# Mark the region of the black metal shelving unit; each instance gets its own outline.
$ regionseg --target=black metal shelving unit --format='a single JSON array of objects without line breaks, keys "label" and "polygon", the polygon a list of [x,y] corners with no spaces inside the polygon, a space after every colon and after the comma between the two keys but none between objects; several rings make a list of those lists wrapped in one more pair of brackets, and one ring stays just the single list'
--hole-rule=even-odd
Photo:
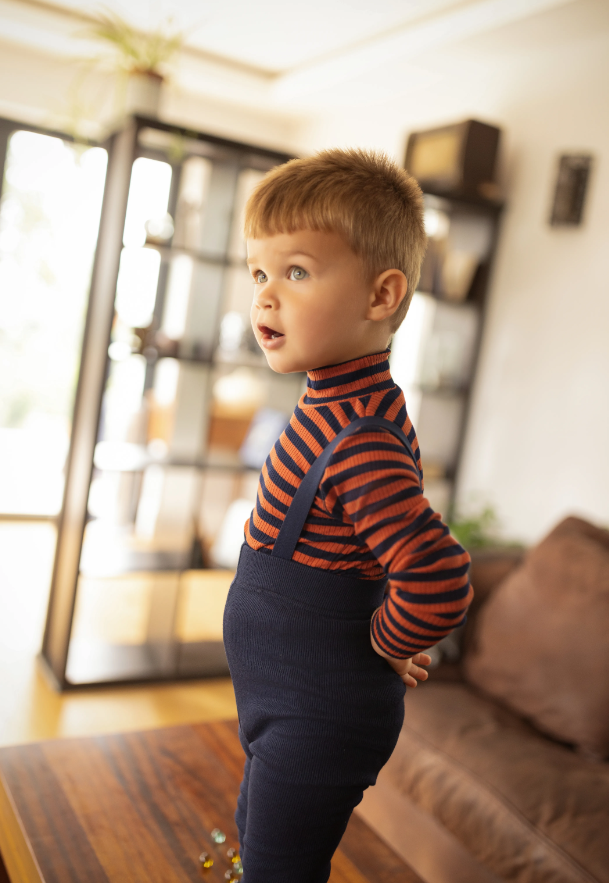
[{"label": "black metal shelving unit", "polygon": [[[433,506],[449,519],[455,515],[455,494],[471,402],[472,389],[477,369],[488,298],[489,283],[496,251],[503,201],[472,194],[456,194],[426,189],[424,193],[426,225],[429,242],[418,290],[408,318],[393,340],[392,369],[398,383],[405,388],[407,403],[416,428],[422,452],[427,494]],[[398,367],[400,353],[415,344],[418,348],[419,357],[402,370]]]},{"label": "black metal shelving unit", "polygon": [[[256,344],[248,320],[251,286],[239,229],[240,211],[253,184],[270,168],[289,159],[290,155],[135,116],[107,138],[108,170],[83,343],[64,495],[41,660],[60,690],[83,685],[221,675],[228,672],[220,635],[191,636],[177,624],[185,595],[196,608],[207,591],[216,624],[228,573],[213,557],[213,540],[231,504],[252,496],[260,465],[240,453],[254,414],[265,406],[288,419],[302,390],[303,375],[274,375]],[[210,587],[195,591],[193,582],[204,571]],[[148,204],[158,211],[142,226]]]}]

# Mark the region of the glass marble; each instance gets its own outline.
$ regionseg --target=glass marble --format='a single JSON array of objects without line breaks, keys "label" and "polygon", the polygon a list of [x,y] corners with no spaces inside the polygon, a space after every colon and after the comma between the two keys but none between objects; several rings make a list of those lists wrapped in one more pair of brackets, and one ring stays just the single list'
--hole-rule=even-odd
[{"label": "glass marble", "polygon": [[202,867],[206,869],[212,867],[214,862],[212,857],[206,852],[202,852],[199,858],[200,863]]},{"label": "glass marble", "polygon": [[218,828],[214,828],[211,833],[211,837],[215,843],[220,844],[224,843],[226,839],[226,835]]}]

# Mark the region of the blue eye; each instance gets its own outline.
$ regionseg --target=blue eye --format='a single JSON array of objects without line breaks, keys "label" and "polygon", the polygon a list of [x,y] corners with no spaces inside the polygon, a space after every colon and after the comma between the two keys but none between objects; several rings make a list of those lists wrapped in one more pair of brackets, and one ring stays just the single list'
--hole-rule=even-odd
[{"label": "blue eye", "polygon": [[307,271],[300,267],[293,267],[290,273],[290,277],[289,278],[296,281],[300,281],[306,278],[308,275]]},{"label": "blue eye", "polygon": [[266,275],[262,271],[258,271],[254,276],[254,280],[255,282],[261,284],[268,280],[267,279]]}]

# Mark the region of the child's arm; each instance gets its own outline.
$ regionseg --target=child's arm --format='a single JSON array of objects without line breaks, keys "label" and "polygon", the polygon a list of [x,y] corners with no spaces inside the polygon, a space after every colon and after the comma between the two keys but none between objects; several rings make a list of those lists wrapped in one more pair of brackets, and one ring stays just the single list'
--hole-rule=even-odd
[{"label": "child's arm", "polygon": [[[383,657],[397,661],[411,658],[435,644],[463,622],[473,594],[468,577],[470,557],[450,534],[447,527],[430,507],[420,488],[412,459],[403,445],[389,433],[375,430],[352,435],[338,444],[321,484],[326,509],[336,517],[349,518],[360,541],[364,541],[389,576],[389,587],[383,604],[372,617],[372,639]],[[405,432],[415,441],[414,433],[408,425]]]}]

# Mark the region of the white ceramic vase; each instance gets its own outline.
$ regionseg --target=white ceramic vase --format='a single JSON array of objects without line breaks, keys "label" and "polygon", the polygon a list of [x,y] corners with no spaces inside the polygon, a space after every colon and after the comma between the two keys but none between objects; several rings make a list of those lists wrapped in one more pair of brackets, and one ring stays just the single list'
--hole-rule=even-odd
[{"label": "white ceramic vase", "polygon": [[156,118],[159,113],[163,79],[160,75],[152,73],[132,73],[128,76],[126,91],[126,114],[138,114]]}]

